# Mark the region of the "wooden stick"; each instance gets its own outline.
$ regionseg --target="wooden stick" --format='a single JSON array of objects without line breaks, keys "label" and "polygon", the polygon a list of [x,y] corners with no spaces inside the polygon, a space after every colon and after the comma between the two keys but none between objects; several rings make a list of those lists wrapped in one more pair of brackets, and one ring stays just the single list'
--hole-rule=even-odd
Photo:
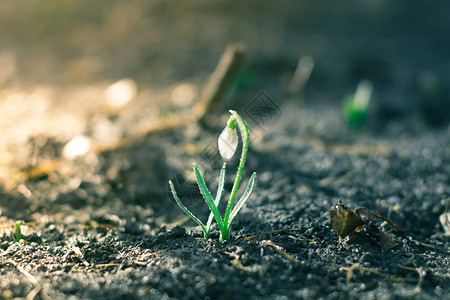
[{"label": "wooden stick", "polygon": [[279,254],[283,257],[289,260],[293,261],[297,263],[301,263],[301,261],[287,253],[283,248],[278,245],[274,244],[272,241],[268,240],[263,240],[262,243],[264,245],[270,246],[271,247]]},{"label": "wooden stick", "polygon": [[236,76],[244,59],[245,46],[242,44],[228,45],[216,68],[210,77],[208,82],[193,110],[201,121],[206,115],[219,106],[220,102],[223,98],[223,95],[230,86],[233,80]]},{"label": "wooden stick", "polygon": [[299,59],[297,67],[291,80],[288,87],[289,91],[292,95],[297,96],[301,94],[304,88],[310,77],[314,67],[314,60],[310,57],[304,56]]},{"label": "wooden stick", "polygon": [[354,271],[358,270],[362,272],[367,272],[376,275],[385,279],[389,281],[398,283],[401,282],[415,283],[415,280],[399,277],[395,277],[388,274],[383,273],[377,269],[371,268],[362,267],[359,263],[356,263],[350,267],[341,267],[340,266],[339,271],[347,271],[347,281],[349,282],[352,280]]},{"label": "wooden stick", "polygon": [[219,106],[224,94],[229,87],[236,76],[243,62],[245,47],[242,43],[227,46],[227,47],[214,71],[211,75],[208,82],[199,99],[192,109],[183,113],[158,120],[146,126],[135,129],[134,132],[127,137],[105,144],[93,145],[93,153],[102,153],[113,150],[130,147],[137,144],[144,137],[152,134],[166,132],[183,126],[190,123],[195,123],[203,120],[205,116],[211,113],[211,111]]},{"label": "wooden stick", "polygon": [[25,276],[28,280],[28,281],[34,285],[38,285],[38,280],[32,275],[24,269],[16,262],[9,258],[8,261],[17,268],[17,270]]},{"label": "wooden stick", "polygon": [[34,286],[33,288],[28,294],[25,299],[28,300],[33,300],[40,292],[43,299],[47,299],[47,297],[41,293],[41,286],[36,278],[31,274],[23,268],[16,262],[10,258],[7,261],[17,268],[18,271],[25,276],[28,281]]}]

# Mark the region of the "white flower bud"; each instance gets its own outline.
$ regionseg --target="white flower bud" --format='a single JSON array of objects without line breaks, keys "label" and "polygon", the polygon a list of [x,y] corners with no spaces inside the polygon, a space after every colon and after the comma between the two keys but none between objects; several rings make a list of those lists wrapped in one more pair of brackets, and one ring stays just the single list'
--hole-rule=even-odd
[{"label": "white flower bud", "polygon": [[238,143],[238,139],[237,132],[235,126],[235,119],[234,117],[230,117],[229,121],[228,119],[227,125],[224,129],[220,135],[218,139],[218,147],[220,155],[224,158],[228,160],[229,159],[233,156],[236,150]]}]

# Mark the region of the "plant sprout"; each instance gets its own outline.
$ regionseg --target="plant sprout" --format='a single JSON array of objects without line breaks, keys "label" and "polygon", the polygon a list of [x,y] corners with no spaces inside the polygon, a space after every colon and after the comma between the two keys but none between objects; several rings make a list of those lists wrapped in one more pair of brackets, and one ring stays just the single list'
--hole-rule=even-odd
[{"label": "plant sprout", "polygon": [[21,224],[20,221],[16,221],[15,226],[15,233],[13,238],[14,242],[19,242],[22,238],[21,228]]},{"label": "plant sprout", "polygon": [[246,124],[242,117],[232,110],[230,110],[231,115],[225,128],[218,138],[218,146],[221,156],[226,159],[230,159],[234,155],[238,142],[238,138],[236,130],[236,122],[242,138],[242,151],[240,161],[225,213],[222,219],[218,209],[223,195],[226,167],[226,163],[224,163],[220,172],[217,191],[215,199],[211,195],[200,171],[194,162],[193,167],[199,189],[203,197],[211,212],[209,216],[206,225],[187,209],[180,200],[176,192],[172,181],[169,181],[170,188],[174,198],[181,209],[201,227],[203,231],[205,240],[209,238],[211,228],[213,219],[215,219],[220,229],[220,236],[219,241],[223,242],[230,239],[230,231],[231,225],[234,219],[249,198],[254,186],[257,173],[253,173],[249,181],[248,185],[243,194],[235,206],[233,206],[240,183],[244,167],[249,144],[249,132]]},{"label": "plant sprout", "polygon": [[349,125],[353,127],[358,128],[362,127],[365,123],[367,116],[373,88],[371,82],[366,80],[359,81],[359,83],[353,96],[349,96],[344,102],[343,111],[345,120]]}]

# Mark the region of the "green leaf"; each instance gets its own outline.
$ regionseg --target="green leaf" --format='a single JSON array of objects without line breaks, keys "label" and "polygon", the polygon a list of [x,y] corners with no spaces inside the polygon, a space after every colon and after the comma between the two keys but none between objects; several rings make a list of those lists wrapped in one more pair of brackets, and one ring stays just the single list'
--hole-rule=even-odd
[{"label": "green leaf", "polygon": [[204,232],[205,238],[208,238],[208,234],[209,235],[204,224],[195,216],[185,207],[178,197],[173,184],[172,181],[169,181],[170,188],[173,196],[177,203],[180,208],[191,218],[199,225],[200,225],[202,229]]},{"label": "green leaf", "polygon": [[245,204],[246,202],[249,198],[253,189],[255,183],[256,177],[256,173],[253,173],[250,179],[247,187],[242,196],[232,211],[230,217],[228,225],[228,228],[230,228],[231,224],[236,216]]},{"label": "green leaf", "polygon": [[20,221],[16,221],[15,228],[15,233],[13,238],[14,242],[19,242],[22,238],[21,229],[21,225]]},{"label": "green leaf", "polygon": [[196,164],[194,162],[193,167],[194,171],[200,191],[204,199],[214,216],[220,228],[224,227],[223,226],[223,223],[220,214],[216,205],[215,204],[203,178]]},{"label": "green leaf", "polygon": [[[221,201],[224,188],[225,177],[226,167],[226,163],[224,163],[220,172],[220,174],[217,192],[216,197],[214,203],[217,208],[218,208]],[[210,231],[214,214],[211,212],[208,218],[207,224],[206,227],[208,234]]]}]

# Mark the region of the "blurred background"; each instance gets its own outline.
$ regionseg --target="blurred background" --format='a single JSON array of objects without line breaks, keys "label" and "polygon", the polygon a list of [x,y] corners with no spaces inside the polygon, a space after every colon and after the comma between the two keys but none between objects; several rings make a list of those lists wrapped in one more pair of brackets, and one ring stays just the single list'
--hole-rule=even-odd
[{"label": "blurred background", "polygon": [[[245,64],[235,80],[234,93],[226,99],[228,107],[242,108],[263,90],[281,106],[288,102],[300,106],[305,102],[336,106],[338,111],[345,96],[354,93],[357,83],[366,78],[373,84],[377,118],[381,122],[416,116],[431,128],[447,128],[449,119],[450,22],[448,1],[401,1],[375,0],[351,1],[338,5],[332,0],[307,1],[156,1],[22,0],[0,2],[0,184],[7,190],[18,190],[21,194],[30,196],[29,188],[20,184],[26,179],[44,177],[55,183],[62,174],[71,174],[73,165],[57,165],[52,159],[60,157],[70,160],[86,154],[94,144],[101,144],[125,136],[137,128],[168,115],[186,110],[195,103],[227,45],[240,41],[247,47]],[[300,58],[306,58],[313,70],[300,95],[290,93],[289,87]],[[87,179],[83,177],[73,182],[66,182],[63,189],[72,190]],[[100,157],[88,157],[85,166],[96,165]],[[104,179],[89,178],[89,183],[98,184]]]},{"label": "blurred background", "polygon": [[285,1],[275,4],[270,1],[204,1],[106,1],[41,1],[23,0],[19,1],[3,1],[0,6],[2,81],[3,86],[13,84],[47,84],[72,85],[102,80],[114,80],[126,77],[135,80],[143,88],[158,88],[171,83],[208,74],[227,44],[237,41],[247,44],[250,59],[266,66],[260,70],[270,73],[293,70],[300,55],[309,55],[314,58],[329,81],[340,85],[342,78],[370,75],[386,76],[385,81],[399,80],[421,70],[442,71],[448,68],[448,40],[449,34],[448,3],[444,1],[434,1],[425,5],[420,1],[402,1],[396,2],[381,0],[349,1],[346,6],[336,6],[333,1]]}]

